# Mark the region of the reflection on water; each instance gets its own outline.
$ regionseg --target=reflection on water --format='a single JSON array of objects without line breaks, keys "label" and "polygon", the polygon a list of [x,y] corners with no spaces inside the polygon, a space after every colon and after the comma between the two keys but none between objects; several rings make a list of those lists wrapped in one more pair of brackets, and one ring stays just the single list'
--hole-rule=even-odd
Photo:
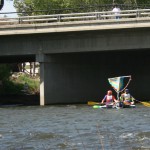
[{"label": "reflection on water", "polygon": [[43,107],[39,106],[26,106],[0,107],[0,150],[123,150],[150,150],[150,118],[149,116],[150,112],[150,108],[140,105],[135,108],[115,109],[93,109],[92,107],[85,105],[64,105],[62,106],[47,106]]}]

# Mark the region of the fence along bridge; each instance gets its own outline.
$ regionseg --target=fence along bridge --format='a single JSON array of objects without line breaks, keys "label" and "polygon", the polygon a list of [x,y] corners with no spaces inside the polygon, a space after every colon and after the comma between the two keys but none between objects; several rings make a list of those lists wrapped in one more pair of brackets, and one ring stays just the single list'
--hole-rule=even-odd
[{"label": "fence along bridge", "polygon": [[127,19],[134,20],[130,18],[132,18],[140,20],[144,20],[145,19],[149,20],[150,14],[150,9],[138,9],[134,10],[124,10],[120,11],[120,13],[116,15],[114,12],[110,11],[97,12],[79,13],[61,14],[45,15],[27,16],[20,16],[16,18],[1,18],[0,21],[0,25],[4,25],[29,24],[42,23],[67,22],[74,21],[72,22],[79,21],[85,21],[98,20],[102,22],[108,22],[114,19],[115,19],[116,16],[119,16],[121,21],[123,18],[123,20],[128,22],[129,20]]}]

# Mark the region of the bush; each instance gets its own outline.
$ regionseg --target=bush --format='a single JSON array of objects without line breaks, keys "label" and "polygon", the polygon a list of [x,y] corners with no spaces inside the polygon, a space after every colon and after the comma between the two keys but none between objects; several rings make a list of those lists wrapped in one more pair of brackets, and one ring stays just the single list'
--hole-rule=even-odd
[{"label": "bush", "polygon": [[7,80],[9,81],[5,81],[4,80],[3,85],[0,92],[2,94],[20,94],[21,89],[22,91],[23,85],[21,84],[15,83],[11,81]]},{"label": "bush", "polygon": [[28,93],[31,94],[39,94],[39,85],[40,87],[39,77],[32,77],[27,74],[20,72],[22,73],[13,73],[12,75],[11,70],[11,65],[7,64],[1,64],[0,67],[0,82],[1,80],[0,89],[0,94],[21,94],[24,88],[24,84],[27,83],[28,87]]},{"label": "bush", "polygon": [[28,85],[29,89],[28,88],[28,93],[33,94],[39,94],[39,88],[40,86],[39,77],[32,77],[27,74],[20,74],[15,82],[23,84],[22,85],[23,88],[25,83]]},{"label": "bush", "polygon": [[8,80],[11,75],[11,69],[10,65],[6,64],[0,64],[0,79],[2,82],[6,80]]}]

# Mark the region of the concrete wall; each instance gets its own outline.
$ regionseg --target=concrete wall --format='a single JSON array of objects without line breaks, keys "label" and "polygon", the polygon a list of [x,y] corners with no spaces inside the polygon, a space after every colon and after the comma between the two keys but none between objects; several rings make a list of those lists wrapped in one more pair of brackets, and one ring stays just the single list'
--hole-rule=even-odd
[{"label": "concrete wall", "polygon": [[116,29],[88,31],[72,32],[51,33],[19,35],[10,35],[0,36],[1,45],[0,52],[0,56],[25,55],[46,54],[58,53],[62,53],[93,52],[106,51],[110,50],[112,51],[121,50],[119,51],[126,50],[134,50],[149,49],[150,47],[150,41],[149,43],[150,35],[150,28],[132,28],[130,29]]}]

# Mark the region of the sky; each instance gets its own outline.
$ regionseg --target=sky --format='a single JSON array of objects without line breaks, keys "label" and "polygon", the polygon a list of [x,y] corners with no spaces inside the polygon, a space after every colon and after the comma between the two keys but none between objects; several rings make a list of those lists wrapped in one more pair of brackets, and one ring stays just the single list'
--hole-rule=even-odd
[{"label": "sky", "polygon": [[[4,0],[4,5],[2,9],[1,8],[0,13],[11,12],[16,12],[16,11],[13,5],[13,0]],[[7,17],[12,17],[10,18],[15,17],[17,17],[17,14],[13,13],[15,14],[0,14],[0,17],[4,17],[4,15],[7,15]]]}]

